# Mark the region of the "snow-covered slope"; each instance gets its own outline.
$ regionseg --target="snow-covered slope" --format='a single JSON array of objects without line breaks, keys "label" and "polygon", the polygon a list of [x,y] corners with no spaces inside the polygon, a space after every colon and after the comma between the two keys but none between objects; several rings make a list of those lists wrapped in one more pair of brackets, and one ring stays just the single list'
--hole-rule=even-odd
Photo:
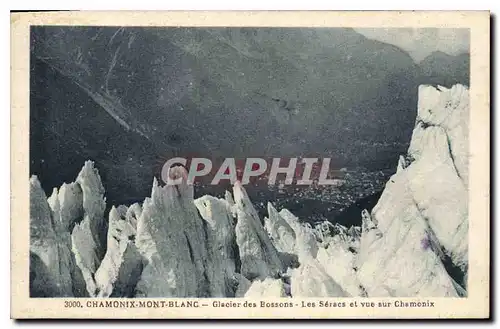
[{"label": "snow-covered slope", "polygon": [[64,184],[47,199],[35,175],[30,181],[31,191],[30,287],[32,296],[153,297],[282,297],[465,296],[468,261],[468,89],[458,85],[450,89],[422,86],[419,90],[419,107],[411,144],[407,154],[399,158],[396,173],[392,176],[373,211],[361,212],[362,227],[346,227],[328,222],[319,223],[314,227],[303,222],[286,209],[276,210],[272,204],[268,203],[268,216],[261,221],[244,188],[238,181],[222,200],[208,195],[194,200],[193,186],[187,184],[187,171],[180,167],[171,168],[171,174],[182,180],[182,184],[162,186],[154,179],[151,195],[140,204],[112,207],[106,221],[104,213],[106,205],[105,194],[98,171],[90,161],[86,162],[74,183]]}]

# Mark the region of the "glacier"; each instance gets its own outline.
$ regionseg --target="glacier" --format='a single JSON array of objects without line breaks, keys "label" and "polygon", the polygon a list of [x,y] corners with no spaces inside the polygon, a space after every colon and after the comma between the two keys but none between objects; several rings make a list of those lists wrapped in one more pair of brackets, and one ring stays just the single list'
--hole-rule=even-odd
[{"label": "glacier", "polygon": [[237,181],[223,199],[208,195],[195,199],[192,185],[187,183],[187,171],[182,167],[169,168],[174,176],[182,178],[181,185],[162,185],[154,178],[150,196],[142,202],[129,205],[113,205],[106,216],[105,190],[94,161],[86,161],[75,181],[56,188],[48,198],[35,175],[30,178],[30,296],[35,297],[246,297],[462,297],[467,295],[468,247],[468,136],[469,90],[460,84],[449,88],[424,85],[419,87],[418,111],[409,149],[395,161],[396,173],[390,178],[373,210],[360,213],[362,227],[348,227],[324,221],[314,226],[306,224],[286,209],[277,210],[270,201],[267,206],[268,217],[260,218],[242,184]]}]

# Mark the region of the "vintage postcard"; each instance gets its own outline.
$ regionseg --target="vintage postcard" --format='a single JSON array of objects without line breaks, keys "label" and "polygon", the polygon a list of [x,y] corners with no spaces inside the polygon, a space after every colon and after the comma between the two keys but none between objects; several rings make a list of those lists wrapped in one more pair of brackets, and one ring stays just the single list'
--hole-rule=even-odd
[{"label": "vintage postcard", "polygon": [[13,318],[177,318],[230,319],[485,318],[490,317],[490,107],[489,102],[490,12],[472,12],[72,12],[12,13],[11,17],[12,141],[11,287]]}]

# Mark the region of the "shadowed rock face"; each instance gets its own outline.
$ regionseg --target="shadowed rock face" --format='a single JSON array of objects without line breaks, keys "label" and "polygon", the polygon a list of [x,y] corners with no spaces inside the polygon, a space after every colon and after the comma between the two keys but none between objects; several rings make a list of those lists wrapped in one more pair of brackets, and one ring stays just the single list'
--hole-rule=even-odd
[{"label": "shadowed rock face", "polygon": [[46,191],[74,178],[81,163],[88,159],[98,161],[109,199],[115,203],[134,203],[148,195],[150,176],[159,174],[164,160],[173,156],[246,157],[250,155],[290,157],[300,155],[332,157],[335,165],[385,165],[396,156],[406,150],[413,126],[417,101],[417,86],[422,83],[438,83],[447,86],[452,83],[468,84],[468,57],[432,56],[417,66],[407,53],[393,46],[365,38],[351,29],[198,28],[33,27],[31,41],[31,174],[38,174]]}]

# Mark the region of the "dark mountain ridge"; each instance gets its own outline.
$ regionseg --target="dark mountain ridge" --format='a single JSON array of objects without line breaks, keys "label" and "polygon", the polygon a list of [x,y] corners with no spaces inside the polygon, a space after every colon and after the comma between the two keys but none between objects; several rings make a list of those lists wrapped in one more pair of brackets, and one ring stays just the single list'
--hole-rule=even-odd
[{"label": "dark mountain ridge", "polygon": [[456,56],[433,54],[417,65],[406,52],[394,46],[368,39],[351,29],[245,28],[150,28],[86,27],[33,27],[31,39],[31,98],[30,173],[39,175],[46,192],[75,176],[84,160],[91,159],[97,162],[107,188],[108,198],[113,203],[147,196],[153,175],[158,176],[164,161],[174,156],[205,156],[211,158],[262,156],[294,157],[305,156],[331,157],[333,167],[363,165],[375,169],[394,164],[397,155],[406,151],[415,119],[418,85],[423,83],[449,85],[457,83],[469,85],[468,55]]}]

